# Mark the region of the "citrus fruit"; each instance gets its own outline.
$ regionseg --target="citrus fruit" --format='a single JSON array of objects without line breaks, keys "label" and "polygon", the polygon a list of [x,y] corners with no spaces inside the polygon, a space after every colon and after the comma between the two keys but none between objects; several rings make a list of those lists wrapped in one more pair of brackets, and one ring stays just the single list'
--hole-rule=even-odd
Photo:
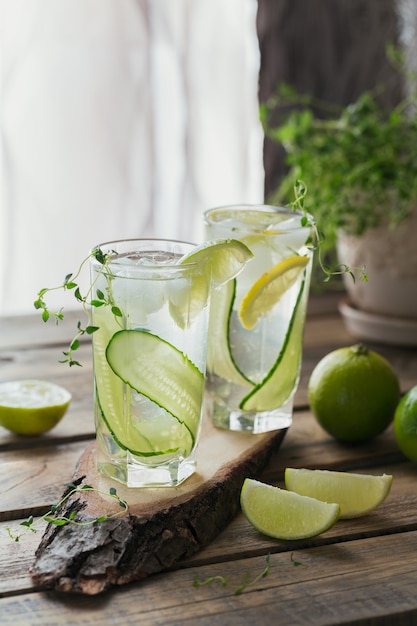
[{"label": "citrus fruit", "polygon": [[376,509],[385,499],[389,493],[392,482],[392,476],[384,474],[380,476],[325,470],[317,470],[286,468],[285,473],[285,484],[286,488],[301,495],[307,495],[326,502],[334,502],[340,505],[340,517],[346,519],[365,515]]},{"label": "citrus fruit", "polygon": [[400,449],[410,460],[417,461],[417,386],[413,386],[403,397],[400,401],[395,412],[394,419],[394,432],[397,443]]},{"label": "citrus fruit", "polygon": [[25,435],[36,435],[49,431],[58,423],[65,413],[71,401],[71,395],[69,391],[53,383],[39,380],[19,380],[0,383],[0,425],[15,433]]},{"label": "citrus fruit", "polygon": [[274,364],[264,379],[249,392],[240,403],[240,408],[247,410],[263,411],[275,409],[287,402],[294,390],[298,379],[301,362],[305,312],[302,303],[302,298],[305,282],[304,280],[301,285],[282,347]]},{"label": "citrus fruit", "polygon": [[324,502],[317,499],[305,496],[251,479],[246,479],[243,485],[240,498],[242,511],[247,519],[259,532],[274,538],[289,540],[302,539],[318,535],[332,527],[340,515],[340,508],[338,504]]},{"label": "citrus fruit", "polygon": [[170,295],[170,313],[177,325],[183,328],[196,317],[207,303],[211,285],[218,287],[233,279],[243,268],[248,260],[252,258],[253,254],[245,244],[236,240],[229,239],[207,242],[198,246],[180,259],[179,264],[184,265],[191,263],[195,263],[201,266],[201,272],[195,271],[190,274],[192,281],[190,286],[185,282],[186,287],[182,299],[178,289],[179,282],[173,282]]},{"label": "citrus fruit", "polygon": [[383,432],[391,422],[400,397],[400,388],[397,376],[389,362],[379,354],[359,344],[338,349],[327,354],[316,366],[311,375],[308,386],[308,397],[311,409],[320,425],[331,435],[341,441],[354,443],[367,440]]},{"label": "citrus fruit", "polygon": [[243,298],[238,312],[240,320],[244,328],[249,329],[253,328],[262,315],[266,315],[280,299],[285,292],[295,283],[301,272],[307,266],[309,259],[307,256],[293,255],[278,263],[263,274],[252,286]]},{"label": "citrus fruit", "polygon": [[182,264],[193,262],[206,264],[207,270],[207,274],[216,286],[221,285],[225,283],[236,276],[244,266],[248,260],[252,258],[253,254],[243,242],[237,240],[229,239],[227,240],[218,240],[204,243],[197,247],[180,259],[179,263]]}]

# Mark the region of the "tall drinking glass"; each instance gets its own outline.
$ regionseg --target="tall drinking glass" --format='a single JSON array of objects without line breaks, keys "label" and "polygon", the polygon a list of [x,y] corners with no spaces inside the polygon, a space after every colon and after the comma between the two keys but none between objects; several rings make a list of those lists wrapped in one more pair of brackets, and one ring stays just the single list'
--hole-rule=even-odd
[{"label": "tall drinking glass", "polygon": [[209,328],[206,393],[209,414],[215,426],[226,429],[259,433],[286,428],[292,423],[293,399],[298,384],[302,358],[303,336],[313,253],[313,234],[310,221],[302,220],[304,214],[288,209],[262,205],[258,206],[243,205],[211,209],[205,213],[206,236],[208,240],[230,237],[243,241],[254,255],[235,279],[213,292]]},{"label": "tall drinking glass", "polygon": [[200,430],[205,373],[210,277],[204,264],[190,260],[179,264],[179,259],[195,247],[191,244],[166,240],[127,240],[106,243],[99,246],[100,256],[93,255],[91,265],[93,325],[99,328],[93,334],[93,348],[98,466],[100,472],[131,487],[178,485],[193,473],[196,467],[196,451]]}]

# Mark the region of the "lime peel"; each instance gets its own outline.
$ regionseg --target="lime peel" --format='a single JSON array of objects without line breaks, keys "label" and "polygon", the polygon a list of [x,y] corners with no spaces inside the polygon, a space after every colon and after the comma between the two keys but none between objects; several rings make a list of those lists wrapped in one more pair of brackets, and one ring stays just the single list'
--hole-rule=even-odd
[{"label": "lime peel", "polygon": [[384,474],[380,476],[325,470],[318,470],[286,468],[285,473],[285,485],[287,489],[299,494],[313,497],[326,502],[336,502],[341,508],[340,519],[348,519],[363,516],[375,510],[386,498],[390,491],[393,479],[391,475]]},{"label": "lime peel", "polygon": [[309,538],[325,532],[335,524],[340,515],[340,506],[336,503],[327,503],[311,497],[305,496],[248,478],[243,483],[240,499],[242,511],[250,523],[261,533],[274,538],[286,540],[295,540]]}]

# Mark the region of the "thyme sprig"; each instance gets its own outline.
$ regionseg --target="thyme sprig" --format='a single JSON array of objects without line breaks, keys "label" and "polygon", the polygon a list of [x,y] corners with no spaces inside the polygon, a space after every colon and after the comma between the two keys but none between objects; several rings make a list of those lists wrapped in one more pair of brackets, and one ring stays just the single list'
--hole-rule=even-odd
[{"label": "thyme sprig", "polygon": [[[19,533],[7,526],[6,530],[9,537],[17,543],[24,534],[29,532],[37,533],[36,524],[45,521],[56,526],[64,526],[70,524],[78,526],[88,526],[98,523],[102,523],[108,520],[116,518],[124,514],[128,511],[128,504],[119,497],[115,488],[111,487],[108,493],[102,491],[87,484],[80,486],[73,483],[68,483],[64,485],[70,489],[61,500],[51,506],[50,510],[41,517],[35,520],[33,514],[19,524],[24,529]],[[82,521],[77,521],[76,516],[78,511],[72,511],[68,517],[57,514],[58,509],[72,496],[77,492],[92,491],[102,495],[109,496],[117,501],[122,510],[109,514],[106,513],[101,516]]]},{"label": "thyme sprig", "polygon": [[[248,587],[254,585],[260,580],[268,575],[270,567],[270,554],[268,554],[266,558],[266,564],[264,568],[256,577],[251,580],[250,575],[247,571],[243,576],[241,584],[235,589],[234,594],[239,595],[243,593]],[[202,580],[199,579],[198,574],[194,578],[193,587],[199,587],[204,586],[219,581],[222,587],[226,587],[229,583],[228,579],[220,575],[212,576]]]},{"label": "thyme sprig", "polygon": [[[73,353],[79,348],[81,337],[86,334],[91,335],[100,329],[91,323],[91,307],[95,307],[110,306],[112,312],[115,317],[122,317],[122,313],[119,307],[115,303],[111,294],[111,280],[112,276],[108,264],[115,252],[104,253],[99,247],[95,247],[91,252],[81,263],[75,274],[67,274],[62,284],[51,288],[42,288],[38,293],[34,305],[35,309],[40,310],[42,319],[46,323],[50,318],[54,318],[57,324],[64,319],[63,307],[57,311],[52,311],[48,306],[45,297],[48,293],[59,290],[70,291],[72,292],[76,301],[81,304],[87,320],[86,324],[83,325],[81,321],[77,321],[77,331],[70,343],[67,350],[63,352],[65,358],[60,361],[62,363],[68,363],[69,366],[81,366],[80,362],[74,358]],[[78,281],[84,267],[91,258],[95,258],[101,266],[101,268],[95,279],[90,285],[86,293],[82,294]],[[93,290],[98,279],[104,272],[108,283],[107,295],[102,291],[97,288],[95,298],[92,298]]]},{"label": "thyme sprig", "polygon": [[302,181],[297,179],[294,184],[294,199],[290,204],[294,211],[299,211],[303,214],[301,218],[301,225],[304,227],[308,226],[313,229],[315,235],[316,245],[318,252],[318,263],[325,276],[324,282],[328,282],[332,276],[345,274],[349,274],[355,283],[357,277],[364,282],[368,282],[368,276],[365,267],[351,267],[345,264],[335,264],[331,266],[325,263],[322,252],[325,237],[324,233],[320,230],[313,216],[308,213],[305,204],[305,199],[307,195],[307,185]]}]

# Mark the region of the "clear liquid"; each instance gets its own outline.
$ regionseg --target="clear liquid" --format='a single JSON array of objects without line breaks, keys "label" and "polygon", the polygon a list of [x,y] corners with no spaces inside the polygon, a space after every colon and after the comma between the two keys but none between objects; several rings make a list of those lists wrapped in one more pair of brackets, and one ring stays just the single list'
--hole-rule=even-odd
[{"label": "clear liquid", "polygon": [[[302,335],[293,358],[294,368],[294,387],[281,406],[272,406],[265,410],[243,410],[241,406],[249,392],[268,377],[284,347],[303,279],[309,280],[310,266],[306,271],[306,278],[302,275],[271,310],[261,317],[252,329],[245,329],[239,320],[238,313],[242,300],[254,284],[263,274],[285,259],[296,254],[313,256],[306,244],[310,233],[308,228],[301,228],[299,216],[251,211],[243,214],[225,209],[218,212],[217,220],[207,226],[207,239],[234,237],[244,242],[254,252],[254,257],[237,277],[235,298],[228,325],[227,349],[233,362],[226,368],[219,362],[225,359],[225,350],[210,342],[222,335],[214,332],[213,323],[225,324],[226,320],[216,318],[216,311],[212,311],[209,335],[209,356],[207,372],[206,397],[209,413],[215,425],[222,428],[259,433],[287,427],[292,423],[293,397],[297,387],[301,363]],[[308,291],[308,285],[299,304],[301,314],[305,316]]]},{"label": "clear liquid", "polygon": [[[177,263],[182,254],[169,251],[149,249],[138,252],[125,252],[111,262],[111,275],[103,273],[95,281],[95,289],[105,294],[123,313],[122,317],[114,316],[109,305],[93,309],[93,323],[100,328],[93,336],[93,349],[95,380],[95,414],[99,468],[101,472],[129,486],[166,486],[179,484],[196,470],[195,452],[199,431],[191,434],[188,426],[164,409],[164,401],[157,396],[151,398],[143,395],[119,378],[112,370],[106,358],[106,350],[114,335],[121,330],[146,330],[177,349],[202,372],[205,372],[206,336],[208,307],[204,306],[192,315],[190,294],[196,270],[178,269]],[[132,353],[131,368],[135,368],[135,359]]]}]

